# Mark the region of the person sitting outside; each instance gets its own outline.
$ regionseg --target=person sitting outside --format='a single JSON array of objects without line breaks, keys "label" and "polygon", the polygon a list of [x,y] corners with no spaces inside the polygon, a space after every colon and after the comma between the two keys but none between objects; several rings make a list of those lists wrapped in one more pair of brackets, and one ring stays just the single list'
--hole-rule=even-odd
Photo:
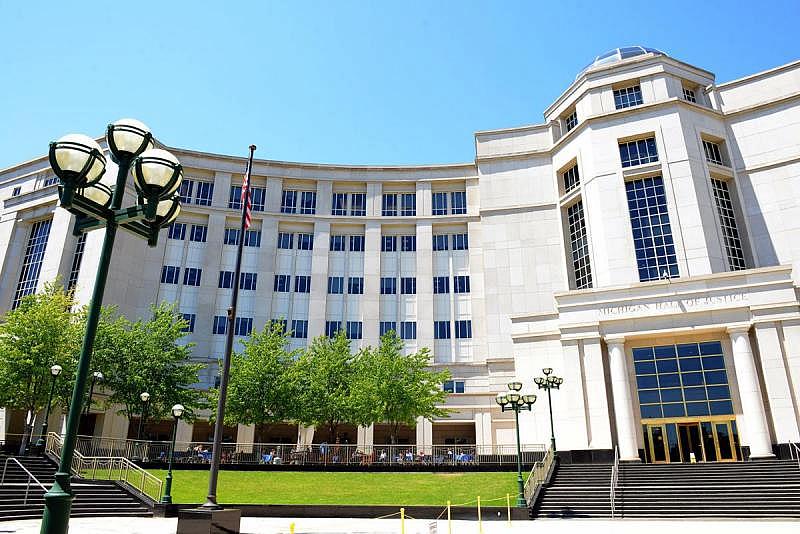
[{"label": "person sitting outside", "polygon": [[408,450],[407,450],[404,456],[404,461],[408,463],[413,463],[414,461],[414,457],[413,453],[410,449]]},{"label": "person sitting outside", "polygon": [[378,461],[381,463],[386,463],[386,462],[388,458],[386,450],[382,449],[379,454]]}]

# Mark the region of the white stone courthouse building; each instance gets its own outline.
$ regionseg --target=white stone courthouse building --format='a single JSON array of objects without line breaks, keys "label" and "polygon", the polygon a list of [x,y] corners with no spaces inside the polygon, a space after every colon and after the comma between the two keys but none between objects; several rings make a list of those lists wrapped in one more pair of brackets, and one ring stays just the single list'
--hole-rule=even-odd
[{"label": "white stone courthouse building", "polygon": [[[295,347],[305,346],[313,337],[344,329],[355,346],[376,344],[384,330],[397,330],[409,351],[430,347],[433,367],[450,369],[454,379],[446,384],[452,416],[406,429],[400,440],[412,444],[512,445],[515,441],[513,413],[499,411],[494,398],[513,378],[534,390],[533,380],[547,366],[565,380],[552,399],[558,449],[571,461],[609,461],[617,447],[622,460],[657,462],[728,461],[786,455],[786,444],[800,439],[800,61],[719,84],[710,72],[649,48],[627,46],[596,57],[546,110],[541,124],[476,132],[474,161],[456,165],[354,166],[255,160],[253,223],[246,236],[237,335],[246,335],[272,319],[286,319]],[[131,318],[146,315],[152,302],[175,301],[189,322],[195,357],[209,363],[200,386],[213,386],[224,344],[224,315],[230,299],[245,158],[170,147],[185,168],[182,214],[152,249],[135,237],[122,235],[115,250],[105,299]],[[59,274],[83,303],[90,298],[103,231],[75,238],[72,215],[57,207],[57,183],[45,156],[0,171],[0,309],[7,310]],[[287,424],[267,430],[242,426],[230,431],[238,442],[331,441],[323,432]],[[547,444],[551,435],[546,395],[541,392],[533,410],[519,417],[523,444]],[[110,411],[94,414],[88,433],[109,437],[129,436],[129,422]],[[344,440],[363,445],[387,443],[386,427],[345,428]],[[202,422],[180,426],[179,439],[208,440],[211,427]],[[21,432],[21,414],[5,413],[0,432]]]}]

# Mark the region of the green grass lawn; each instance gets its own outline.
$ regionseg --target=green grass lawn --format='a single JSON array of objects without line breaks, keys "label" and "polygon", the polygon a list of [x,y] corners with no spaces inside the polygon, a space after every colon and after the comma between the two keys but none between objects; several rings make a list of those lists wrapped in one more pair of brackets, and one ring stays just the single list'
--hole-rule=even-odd
[{"label": "green grass lawn", "polygon": [[[389,473],[321,472],[220,471],[217,497],[220,503],[253,504],[330,504],[397,505],[445,505],[448,499],[454,505],[472,501],[481,495],[482,502],[496,498],[503,498],[485,504],[505,506],[505,495],[511,493],[512,503],[516,492],[516,473],[507,472],[449,473]],[[208,484],[208,471],[174,470],[173,475],[173,503],[204,503]],[[166,470],[150,470],[153,474],[164,479]]]}]

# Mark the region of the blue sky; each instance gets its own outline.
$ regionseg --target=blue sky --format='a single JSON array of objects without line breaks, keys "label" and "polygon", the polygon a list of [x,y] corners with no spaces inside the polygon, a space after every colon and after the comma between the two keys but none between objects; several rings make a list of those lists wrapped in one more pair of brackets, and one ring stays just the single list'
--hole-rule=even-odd
[{"label": "blue sky", "polygon": [[145,121],[163,143],[198,150],[246,156],[248,144],[258,144],[257,157],[281,160],[362,164],[411,164],[473,161],[473,131],[542,122],[542,111],[569,85],[577,72],[597,54],[620,45],[637,44],[658,48],[677,58],[715,72],[721,82],[800,59],[797,24],[800,19],[800,2],[705,1],[699,2],[521,2],[413,1],[395,2],[168,2],[55,2],[39,5],[31,2],[0,0],[0,169],[43,154],[49,141],[72,131],[101,136],[108,121],[130,116]]}]

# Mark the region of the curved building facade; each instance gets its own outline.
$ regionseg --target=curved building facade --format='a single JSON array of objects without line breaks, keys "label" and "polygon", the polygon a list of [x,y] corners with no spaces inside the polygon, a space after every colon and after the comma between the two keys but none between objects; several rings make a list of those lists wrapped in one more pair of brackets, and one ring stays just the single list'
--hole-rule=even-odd
[{"label": "curved building facade", "polygon": [[[513,378],[530,386],[545,366],[566,380],[552,398],[558,449],[574,461],[607,461],[617,446],[622,460],[671,461],[722,461],[784,454],[785,444],[800,440],[800,222],[800,61],[719,85],[711,73],[646,47],[623,47],[597,57],[548,109],[541,124],[475,133],[475,161],[466,164],[401,167],[323,165],[255,160],[253,225],[246,236],[237,335],[244,335],[273,319],[286,320],[298,348],[316,336],[344,329],[355,345],[376,344],[382,331],[396,329],[410,351],[430,346],[433,366],[451,369],[449,419],[421,422],[402,438],[418,445],[444,444],[513,445],[513,418],[498,409],[493,398]],[[175,301],[190,323],[195,357],[210,363],[201,385],[213,386],[224,344],[224,316],[230,297],[244,158],[171,148],[185,166],[182,215],[152,250],[133,237],[122,238],[114,256],[106,298],[131,317],[145,314],[153,301]],[[45,157],[0,171],[0,245],[2,249],[0,304],[5,309],[59,273],[84,301],[89,299],[101,234],[73,238],[71,214],[57,208],[56,186]],[[533,411],[520,416],[523,443],[548,443],[550,432],[546,399],[541,395]],[[97,414],[96,435],[124,437],[129,423],[110,412]],[[364,444],[385,442],[385,432],[377,426],[352,430],[347,440]],[[238,441],[279,439],[240,426]],[[288,430],[281,439],[316,440],[312,429]],[[181,426],[182,438],[206,439],[196,428]]]}]

